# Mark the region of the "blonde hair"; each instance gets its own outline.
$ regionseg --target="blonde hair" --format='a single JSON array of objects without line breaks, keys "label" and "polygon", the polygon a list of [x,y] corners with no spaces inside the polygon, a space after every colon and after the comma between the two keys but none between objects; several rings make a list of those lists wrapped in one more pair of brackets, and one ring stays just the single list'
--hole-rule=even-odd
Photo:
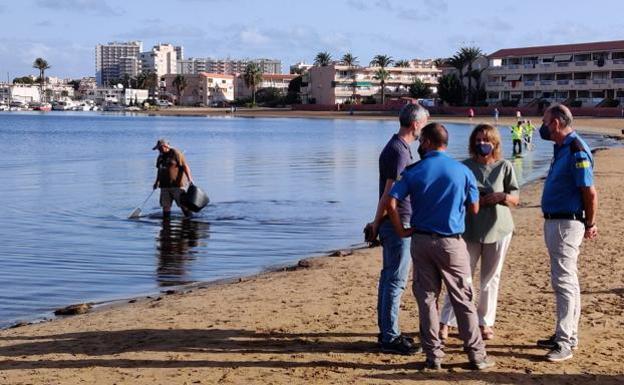
[{"label": "blonde hair", "polygon": [[499,160],[502,159],[501,139],[497,128],[489,124],[478,124],[473,130],[470,136],[469,141],[469,145],[468,149],[471,157],[474,158],[477,156],[476,145],[476,137],[479,132],[483,133],[488,142],[490,142],[493,146],[492,155],[495,160]]}]

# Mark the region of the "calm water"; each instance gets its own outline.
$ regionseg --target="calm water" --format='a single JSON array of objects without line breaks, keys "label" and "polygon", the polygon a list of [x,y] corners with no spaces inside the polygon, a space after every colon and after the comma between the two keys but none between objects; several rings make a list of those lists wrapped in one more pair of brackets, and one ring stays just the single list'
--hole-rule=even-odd
[{"label": "calm water", "polygon": [[[362,225],[373,216],[377,195],[377,156],[397,126],[395,122],[298,119],[264,119],[155,117],[53,112],[49,113],[0,113],[0,174],[3,181],[0,192],[5,209],[1,220],[0,255],[3,265],[0,295],[0,327],[19,319],[46,316],[56,307],[79,302],[108,300],[155,292],[166,286],[252,274],[269,267],[292,263],[300,258],[360,243]],[[185,151],[197,184],[210,194],[211,205],[191,221],[182,221],[179,216],[166,223],[159,219],[158,194],[154,194],[142,212],[149,214],[139,220],[128,220],[127,215],[149,195],[155,174],[155,152],[150,149],[161,135],[169,138],[173,146]],[[513,162],[525,181],[545,174],[552,147],[538,139],[535,152]],[[450,153],[464,159],[470,126],[448,125],[451,134]],[[592,145],[606,145],[597,137],[592,137]],[[503,130],[504,144],[511,143],[507,130]]]}]

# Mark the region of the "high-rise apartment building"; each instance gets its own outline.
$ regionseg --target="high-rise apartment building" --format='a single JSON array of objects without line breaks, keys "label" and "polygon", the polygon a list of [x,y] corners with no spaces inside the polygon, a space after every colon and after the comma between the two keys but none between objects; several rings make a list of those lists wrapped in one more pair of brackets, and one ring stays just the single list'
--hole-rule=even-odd
[{"label": "high-rise apartment building", "polygon": [[120,79],[125,75],[134,76],[138,75],[138,59],[142,49],[142,42],[138,41],[130,42],[113,42],[106,44],[100,44],[96,46],[96,80],[98,85],[108,85],[110,81]]},{"label": "high-rise apartment building", "polygon": [[160,77],[166,74],[177,74],[177,57],[182,54],[183,50],[182,47],[175,47],[170,44],[160,44],[154,46],[151,50],[140,54],[142,72],[155,72]]},{"label": "high-rise apartment building", "polygon": [[281,61],[274,59],[228,59],[198,58],[190,58],[186,60],[178,60],[178,73],[183,74],[196,74],[203,72],[226,74],[234,74],[244,72],[247,65],[252,62],[257,63],[263,74],[281,74]]}]

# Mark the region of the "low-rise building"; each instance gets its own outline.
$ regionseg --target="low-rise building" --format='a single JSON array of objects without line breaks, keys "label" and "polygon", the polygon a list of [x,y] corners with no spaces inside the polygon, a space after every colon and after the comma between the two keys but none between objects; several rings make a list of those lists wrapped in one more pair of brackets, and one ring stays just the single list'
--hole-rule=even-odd
[{"label": "low-rise building", "polygon": [[506,102],[523,106],[529,106],[542,100],[550,102],[562,102],[575,106],[599,106],[606,100],[616,99],[624,104],[624,40],[601,42],[501,49],[488,56],[489,62],[486,84],[488,103],[493,104]]},{"label": "low-rise building", "polygon": [[[262,74],[262,82],[257,87],[256,91],[263,89],[272,88],[277,89],[280,93],[284,95],[288,92],[288,88],[291,80],[300,75],[292,74]],[[252,97],[252,89],[246,85],[242,73],[235,77],[235,99],[242,99]]]},{"label": "low-rise building", "polygon": [[212,106],[219,103],[230,102],[234,100],[234,75],[220,74],[202,72],[198,74],[187,74],[183,75],[187,86],[178,95],[178,91],[174,83],[176,76],[171,74],[161,77],[164,92],[160,96],[165,96],[173,100],[177,100],[179,105],[202,106]]},{"label": "low-rise building", "polygon": [[111,87],[102,88],[88,89],[84,95],[84,99],[93,101],[96,105],[116,104],[128,106],[136,103],[141,104],[148,99],[148,90]]},{"label": "low-rise building", "polygon": [[41,97],[40,89],[39,85],[34,85],[14,83],[15,84],[4,83],[0,83],[0,102],[7,104],[11,102],[16,102],[26,104],[33,102],[41,102]]},{"label": "low-rise building", "polygon": [[[375,73],[381,68],[377,67],[370,67],[348,66],[336,64],[325,66],[314,66],[304,73],[301,93],[302,103],[331,104],[340,104],[348,101],[359,102],[365,99],[374,98],[377,102],[381,102],[381,81],[376,78]],[[438,78],[441,71],[433,65],[429,67],[414,68],[410,67],[386,67],[389,77],[385,81],[385,97],[393,98],[409,96],[409,88],[417,79],[429,85],[433,93],[437,92]]]}]

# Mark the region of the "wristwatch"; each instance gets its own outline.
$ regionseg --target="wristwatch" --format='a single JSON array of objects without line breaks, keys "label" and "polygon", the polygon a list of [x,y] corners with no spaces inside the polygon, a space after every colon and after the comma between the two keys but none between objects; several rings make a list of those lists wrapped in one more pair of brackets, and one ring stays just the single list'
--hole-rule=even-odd
[{"label": "wristwatch", "polygon": [[585,230],[588,230],[596,226],[595,223],[590,224],[586,223],[585,224]]}]

